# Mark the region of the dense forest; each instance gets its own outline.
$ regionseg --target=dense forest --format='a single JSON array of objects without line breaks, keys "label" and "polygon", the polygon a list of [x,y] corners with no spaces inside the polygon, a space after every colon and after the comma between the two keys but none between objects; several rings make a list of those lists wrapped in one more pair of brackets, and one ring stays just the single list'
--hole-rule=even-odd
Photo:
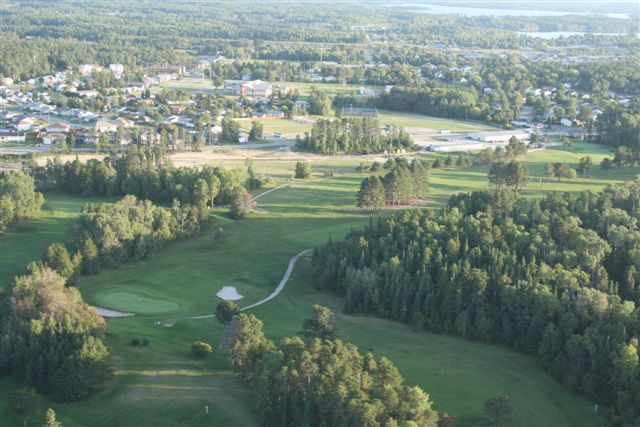
[{"label": "dense forest", "polygon": [[637,97],[628,108],[623,108],[615,106],[607,106],[596,122],[596,125],[599,133],[598,138],[600,142],[609,145],[616,147],[622,145],[626,146],[635,151],[640,150],[640,101]]},{"label": "dense forest", "polygon": [[546,370],[570,389],[584,394],[605,408],[617,425],[634,425],[640,422],[640,406],[637,399],[640,382],[638,350],[639,317],[635,306],[640,296],[640,266],[637,261],[640,233],[638,226],[640,199],[640,179],[620,185],[613,185],[598,193],[586,192],[575,195],[552,193],[540,200],[526,200],[507,190],[455,195],[440,213],[425,212],[401,214],[373,222],[362,231],[354,231],[341,241],[332,241],[314,250],[313,265],[318,289],[345,295],[344,310],[348,313],[371,313],[437,332],[452,333],[473,339],[509,345],[525,353],[535,355]]},{"label": "dense forest", "polygon": [[57,401],[68,401],[86,398],[92,393],[103,388],[105,382],[111,375],[112,368],[108,359],[109,352],[104,343],[105,322],[94,309],[86,304],[76,288],[67,286],[65,278],[41,263],[35,263],[30,266],[30,272],[24,276],[17,277],[10,291],[2,295],[0,310],[0,373],[12,372],[19,374],[27,384],[42,393],[51,395]]},{"label": "dense forest", "polygon": [[[189,63],[196,55],[221,55],[242,60],[331,61],[342,64],[362,64],[371,53],[365,44],[375,45],[374,57],[388,63],[423,65],[424,52],[438,45],[472,48],[541,49],[578,48],[584,52],[585,46],[611,52],[620,47],[632,49],[640,45],[640,40],[632,36],[610,36],[567,37],[555,40],[546,40],[516,35],[521,31],[573,31],[627,33],[639,32],[637,20],[574,15],[547,20],[541,17],[470,17],[416,13],[407,7],[392,8],[380,7],[370,2],[337,4],[324,8],[310,8],[303,2],[290,2],[285,13],[278,2],[266,1],[240,13],[233,2],[199,2],[187,4],[182,3],[121,0],[92,2],[80,8],[71,0],[42,3],[25,0],[13,0],[4,4],[2,34],[0,41],[0,75],[23,79],[86,63],[122,63],[129,67],[146,65],[155,62]],[[366,77],[371,81],[393,81],[397,84],[410,84],[404,77],[380,80],[375,72]]]},{"label": "dense forest", "polygon": [[388,152],[395,152],[401,150],[411,150],[414,142],[404,129],[392,127],[387,131],[381,131],[378,119],[368,118],[344,118],[340,120],[321,119],[315,122],[310,132],[306,133],[304,139],[297,141],[296,147],[302,150],[315,152],[323,154],[335,154],[339,152],[358,154],[364,154]]},{"label": "dense forest", "polygon": [[36,191],[35,183],[33,178],[23,172],[19,171],[17,172],[0,173],[0,233],[3,233],[14,222],[32,217],[39,212],[44,202],[43,195]]},{"label": "dense forest", "polygon": [[386,163],[385,168],[389,170],[383,177],[371,176],[362,181],[357,196],[357,207],[365,208],[373,212],[382,208],[387,205],[393,206],[405,204],[412,200],[425,197],[428,191],[428,170],[430,165],[426,162],[416,159],[409,163],[405,158],[397,158]]},{"label": "dense forest", "polygon": [[439,415],[431,408],[429,397],[420,387],[403,386],[404,379],[394,365],[384,357],[377,359],[370,353],[362,355],[354,345],[335,339],[329,309],[315,305],[313,317],[305,322],[303,330],[306,340],[300,337],[285,338],[276,344],[265,337],[261,321],[252,315],[243,313],[233,316],[227,326],[220,346],[229,356],[231,363],[241,371],[244,378],[257,391],[259,420],[263,426],[371,426],[380,425],[389,426],[410,425],[424,427],[436,427]]}]

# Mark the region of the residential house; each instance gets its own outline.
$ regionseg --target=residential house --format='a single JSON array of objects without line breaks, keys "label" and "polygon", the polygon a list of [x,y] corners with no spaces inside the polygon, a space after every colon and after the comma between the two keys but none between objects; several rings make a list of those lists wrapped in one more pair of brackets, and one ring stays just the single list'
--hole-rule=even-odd
[{"label": "residential house", "polygon": [[112,133],[117,131],[121,127],[127,129],[134,127],[134,122],[128,119],[124,118],[119,118],[115,120],[98,120],[95,125],[94,128],[97,133]]},{"label": "residential house", "polygon": [[48,75],[41,77],[42,87],[49,87],[56,83],[56,79],[55,76],[49,75]]},{"label": "residential house", "polygon": [[297,88],[293,85],[287,84],[278,84],[274,85],[274,87],[278,92],[279,94],[284,96],[291,95],[295,94],[297,92]]},{"label": "residential house", "polygon": [[66,134],[60,133],[46,133],[42,135],[41,134],[42,143],[45,145],[59,144],[66,140]]},{"label": "residential house", "polygon": [[158,83],[162,83],[167,81],[176,80],[178,76],[178,74],[174,73],[161,73],[156,76],[156,79]]},{"label": "residential house", "polygon": [[71,128],[71,126],[65,123],[55,123],[46,127],[46,132],[49,133],[66,133],[70,132]]},{"label": "residential house", "polygon": [[81,91],[77,91],[77,92],[80,97],[93,98],[97,97],[99,94],[99,92],[95,90],[79,90]]},{"label": "residential house", "polygon": [[365,87],[366,86],[360,86],[359,89],[359,95],[365,97],[374,97],[376,96],[376,92],[374,89]]},{"label": "residential house", "polygon": [[84,76],[88,76],[92,74],[94,72],[98,72],[102,71],[103,67],[97,64],[84,64],[80,66],[79,66],[78,70],[81,75]]},{"label": "residential house", "polygon": [[109,69],[111,73],[116,79],[120,79],[122,76],[124,72],[124,66],[121,64],[116,64],[111,64],[109,65]]},{"label": "residential house", "polygon": [[25,133],[17,132],[4,129],[3,129],[1,130],[0,131],[0,143],[15,142],[17,142],[24,143],[26,139],[25,137]]},{"label": "residential house", "polygon": [[25,117],[21,119],[15,124],[16,131],[17,130],[23,132],[29,131],[33,128],[37,126],[36,121],[34,118],[30,117]]},{"label": "residential house", "polygon": [[164,63],[166,64],[155,64],[148,67],[147,69],[149,72],[161,74],[175,74],[180,75],[185,73],[186,67],[182,65],[171,65]]}]

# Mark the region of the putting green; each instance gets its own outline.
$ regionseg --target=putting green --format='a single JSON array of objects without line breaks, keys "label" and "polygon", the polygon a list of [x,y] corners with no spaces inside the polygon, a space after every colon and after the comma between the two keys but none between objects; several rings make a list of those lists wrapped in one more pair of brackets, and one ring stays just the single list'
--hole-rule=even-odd
[{"label": "putting green", "polygon": [[116,291],[111,292],[103,292],[96,295],[95,299],[98,304],[107,308],[128,312],[138,313],[139,314],[168,312],[179,308],[178,304],[151,298],[128,292]]}]

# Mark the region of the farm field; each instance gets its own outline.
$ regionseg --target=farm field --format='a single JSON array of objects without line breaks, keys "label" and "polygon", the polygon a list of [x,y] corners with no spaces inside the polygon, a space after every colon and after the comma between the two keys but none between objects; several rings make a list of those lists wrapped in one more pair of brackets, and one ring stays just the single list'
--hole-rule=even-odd
[{"label": "farm field", "polygon": [[[214,295],[222,286],[233,285],[244,298],[238,302],[243,307],[268,296],[280,280],[292,255],[331,239],[341,239],[350,229],[361,228],[370,218],[355,206],[355,191],[365,175],[354,171],[359,162],[370,163],[371,159],[313,159],[315,178],[309,181],[289,180],[295,162],[254,161],[255,172],[275,177],[274,187],[286,180],[290,184],[258,198],[263,213],[255,213],[242,222],[229,219],[224,209],[213,209],[210,229],[194,238],[174,243],[147,260],[82,278],[79,287],[86,301],[102,307],[136,313],[134,317],[109,319],[107,344],[112,348],[117,375],[108,389],[87,400],[64,405],[45,401],[42,407],[53,406],[64,426],[148,426],[205,425],[242,426],[259,425],[253,406],[253,391],[242,383],[218,349],[207,359],[196,359],[190,352],[190,344],[201,339],[217,345],[223,329],[213,318],[190,319],[212,313],[219,299]],[[454,337],[414,331],[408,326],[376,318],[341,314],[341,299],[312,289],[313,276],[307,260],[299,260],[284,291],[272,301],[249,311],[264,321],[266,334],[274,339],[298,333],[313,304],[323,304],[335,310],[340,327],[339,337],[379,356],[388,356],[398,367],[408,383],[420,385],[430,394],[436,409],[457,417],[461,426],[484,425],[483,402],[493,394],[506,393],[511,397],[514,409],[513,426],[600,426],[606,423],[594,414],[591,403],[569,392],[543,372],[533,359],[508,349]],[[14,276],[28,262],[39,257],[51,242],[65,239],[68,225],[86,199],[46,194],[51,213],[43,215],[0,237],[3,274]],[[532,177],[526,196],[535,197],[551,190],[572,191],[601,188],[609,182],[631,179],[639,170],[630,168],[602,171],[595,165],[589,177],[558,183],[544,176],[544,163],[551,161],[570,162],[574,168],[579,158],[589,153],[597,164],[609,151],[595,144],[577,143],[572,146],[531,152],[524,159]],[[466,169],[441,168],[430,171],[431,192],[425,206],[437,209],[455,192],[487,188],[487,166]],[[0,414],[10,414],[7,405],[11,391],[18,386],[13,378],[0,384]],[[149,338],[150,347],[130,346],[132,337]],[[426,153],[419,156],[432,160],[443,155]],[[333,170],[335,177],[320,176],[326,169]],[[225,241],[214,238],[220,229]],[[19,250],[4,257],[9,247]],[[242,165],[241,160],[228,166]]]}]

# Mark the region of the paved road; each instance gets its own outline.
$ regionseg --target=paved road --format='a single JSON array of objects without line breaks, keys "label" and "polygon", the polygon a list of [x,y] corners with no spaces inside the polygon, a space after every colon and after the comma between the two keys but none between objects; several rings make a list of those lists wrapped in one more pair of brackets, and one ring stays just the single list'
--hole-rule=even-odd
[{"label": "paved road", "polygon": [[[265,303],[279,295],[284,289],[290,277],[294,267],[299,258],[305,256],[310,255],[313,249],[307,249],[297,254],[290,259],[287,270],[276,288],[270,295],[263,299],[246,307],[242,307],[240,311],[244,311],[256,307]],[[204,315],[191,317],[183,320],[195,320],[212,318],[216,314],[210,314],[208,315]],[[175,322],[169,324],[172,326]]]},{"label": "paved road", "polygon": [[255,200],[276,190],[290,186],[290,184],[286,183],[288,184],[283,184],[266,191],[263,192],[253,197],[254,201]]},{"label": "paved road", "polygon": [[240,309],[243,311],[256,307],[265,303],[276,297],[284,288],[286,284],[289,279],[295,265],[295,264],[300,257],[309,255],[312,253],[312,249],[307,249],[297,254],[290,259],[288,267],[282,279],[274,291],[267,297],[255,303]]}]

